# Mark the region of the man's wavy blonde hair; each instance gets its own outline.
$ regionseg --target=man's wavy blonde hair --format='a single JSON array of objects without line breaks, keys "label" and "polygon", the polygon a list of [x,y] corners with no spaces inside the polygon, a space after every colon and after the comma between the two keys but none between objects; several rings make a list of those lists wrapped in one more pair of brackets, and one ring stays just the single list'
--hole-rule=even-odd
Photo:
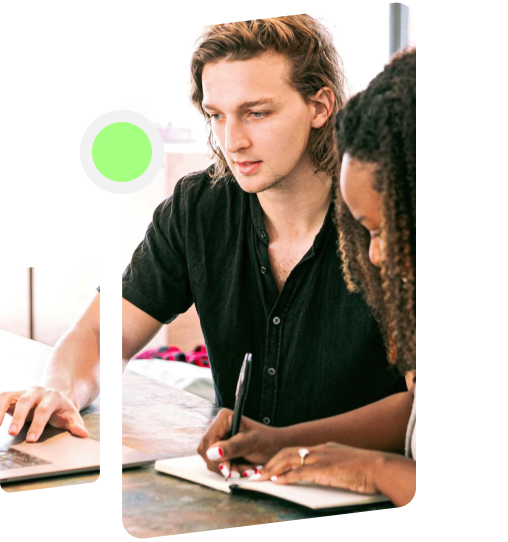
[{"label": "man's wavy blonde hair", "polygon": [[284,55],[291,62],[291,84],[299,93],[305,101],[310,102],[315,94],[325,86],[331,89],[335,98],[333,111],[325,124],[320,129],[312,129],[310,136],[310,156],[316,171],[323,171],[330,175],[337,174],[338,160],[334,138],[334,123],[335,115],[345,104],[345,81],[341,59],[335,49],[331,35],[327,28],[315,19],[306,14],[281,17],[220,24],[207,27],[199,39],[191,60],[191,98],[193,103],[206,119],[208,128],[208,141],[215,167],[212,175],[215,181],[232,176],[231,171],[223,154],[214,139],[210,124],[210,119],[202,107],[203,96],[202,77],[203,69],[206,64],[224,60],[247,60],[271,51]]}]

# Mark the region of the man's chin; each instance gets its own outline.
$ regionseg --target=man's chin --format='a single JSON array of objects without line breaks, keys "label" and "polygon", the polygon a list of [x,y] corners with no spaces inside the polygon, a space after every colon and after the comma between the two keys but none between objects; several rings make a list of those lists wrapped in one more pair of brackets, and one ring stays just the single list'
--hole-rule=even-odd
[{"label": "man's chin", "polygon": [[276,182],[278,181],[272,182],[258,178],[254,175],[250,176],[234,175],[235,179],[244,192],[252,194],[258,194],[267,190],[271,188],[278,183]]}]

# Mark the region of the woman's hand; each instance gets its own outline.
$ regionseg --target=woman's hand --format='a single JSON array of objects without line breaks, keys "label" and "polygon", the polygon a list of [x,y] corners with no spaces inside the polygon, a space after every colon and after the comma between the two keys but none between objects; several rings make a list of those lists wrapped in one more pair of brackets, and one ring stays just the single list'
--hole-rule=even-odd
[{"label": "woman's hand", "polygon": [[[228,439],[231,429],[233,413],[230,409],[223,409],[209,426],[198,447],[198,452],[206,462],[208,469],[222,474],[227,478],[231,477],[250,476],[257,472],[257,467],[262,465],[284,447],[283,436],[283,429],[269,427],[245,417],[241,421],[240,432],[234,437]],[[241,458],[231,465],[230,459]]]},{"label": "woman's hand", "polygon": [[47,424],[57,428],[64,429],[79,437],[88,437],[88,432],[77,407],[65,393],[53,389],[49,389],[37,385],[28,390],[15,392],[6,392],[0,393],[0,426],[6,413],[12,415],[12,419],[8,434],[14,436],[18,435],[26,421],[32,421],[28,431],[27,442],[36,442],[39,438]]},{"label": "woman's hand", "polygon": [[305,481],[324,486],[330,486],[368,494],[376,494],[380,492],[377,483],[377,476],[378,470],[383,460],[383,452],[361,449],[334,443],[327,444],[306,448],[310,453],[306,456],[302,467],[299,451],[301,447],[285,448],[270,460],[264,467],[260,481],[271,480],[276,483],[289,484]]}]

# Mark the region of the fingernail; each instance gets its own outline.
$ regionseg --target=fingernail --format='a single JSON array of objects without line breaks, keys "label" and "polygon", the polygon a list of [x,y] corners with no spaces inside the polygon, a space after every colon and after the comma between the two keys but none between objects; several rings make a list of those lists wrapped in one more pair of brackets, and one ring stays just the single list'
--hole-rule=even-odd
[{"label": "fingernail", "polygon": [[230,477],[230,472],[228,468],[223,464],[221,464],[220,463],[219,468],[221,471],[226,480],[227,479]]},{"label": "fingernail", "polygon": [[240,478],[240,473],[237,471],[232,471],[230,475],[230,476],[232,479],[236,479]]},{"label": "fingernail", "polygon": [[222,448],[218,447],[212,447],[207,450],[206,454],[209,460],[216,460],[221,458],[224,454]]},{"label": "fingernail", "polygon": [[244,477],[249,477],[253,476],[256,472],[255,471],[251,469],[248,469],[244,471],[243,474]]},{"label": "fingernail", "polygon": [[271,481],[274,482],[278,480],[279,478],[279,476],[277,475],[275,475],[271,477]]},{"label": "fingernail", "polygon": [[9,429],[9,433],[15,433],[17,430],[17,426],[15,425],[11,425]]},{"label": "fingernail", "polygon": [[256,467],[256,471],[262,471],[262,470],[264,466],[263,465],[259,465]]},{"label": "fingernail", "polygon": [[262,475],[262,473],[259,473],[259,472],[255,474],[248,479],[254,481],[255,481],[260,479]]},{"label": "fingernail", "polygon": [[36,434],[32,432],[30,433],[29,433],[27,437],[27,441],[35,441],[36,439]]}]

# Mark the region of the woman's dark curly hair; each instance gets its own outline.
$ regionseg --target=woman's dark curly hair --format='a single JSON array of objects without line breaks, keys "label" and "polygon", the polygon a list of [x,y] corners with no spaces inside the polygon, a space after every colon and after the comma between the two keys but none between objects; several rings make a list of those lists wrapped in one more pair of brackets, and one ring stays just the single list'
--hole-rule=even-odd
[{"label": "woman's dark curly hair", "polygon": [[376,164],[375,190],[381,195],[382,205],[381,237],[383,245],[383,260],[379,269],[371,264],[369,257],[369,233],[353,218],[341,196],[339,183],[335,183],[335,216],[339,239],[338,243],[345,277],[349,290],[362,292],[380,324],[384,334],[390,361],[396,364],[402,373],[416,369],[416,49],[398,54],[369,85],[367,89],[354,96],[336,117],[336,134],[340,163],[345,153],[360,161]]}]

